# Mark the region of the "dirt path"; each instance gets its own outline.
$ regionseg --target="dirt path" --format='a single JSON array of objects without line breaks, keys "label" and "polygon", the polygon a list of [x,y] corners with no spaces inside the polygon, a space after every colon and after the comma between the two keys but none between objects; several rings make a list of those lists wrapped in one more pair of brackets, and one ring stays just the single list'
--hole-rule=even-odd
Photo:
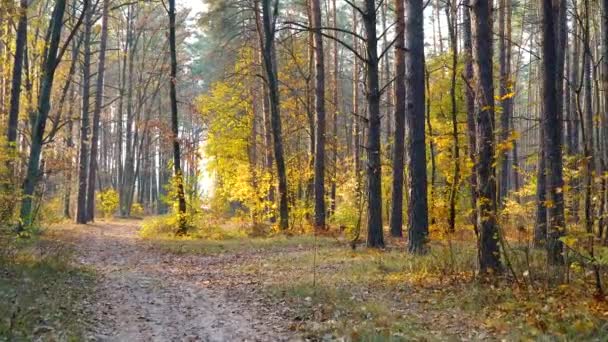
[{"label": "dirt path", "polygon": [[96,331],[91,333],[91,339],[98,341],[282,341],[294,340],[278,322],[279,318],[270,312],[251,312],[249,306],[240,304],[228,296],[224,289],[210,286],[210,279],[218,276],[211,271],[212,258],[200,256],[182,256],[154,251],[136,235],[140,224],[136,221],[106,222],[77,227],[71,236],[75,239],[79,262],[94,269],[101,278],[95,294],[94,315]]}]

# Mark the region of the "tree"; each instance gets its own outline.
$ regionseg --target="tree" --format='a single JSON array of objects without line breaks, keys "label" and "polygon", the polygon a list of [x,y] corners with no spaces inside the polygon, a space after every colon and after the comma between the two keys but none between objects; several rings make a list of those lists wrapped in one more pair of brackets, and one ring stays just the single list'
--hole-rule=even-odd
[{"label": "tree", "polygon": [[9,146],[16,143],[17,135],[17,130],[19,114],[23,64],[24,56],[24,50],[27,43],[27,20],[28,0],[21,0],[19,10],[19,20],[17,26],[15,41],[15,47],[13,68],[11,90],[10,107],[7,136],[7,141]]},{"label": "tree", "polygon": [[325,119],[325,71],[324,62],[323,39],[321,28],[322,24],[321,17],[321,9],[320,0],[311,0],[312,22],[314,40],[315,76],[315,106],[316,120],[314,168],[314,192],[315,196],[314,215],[314,224],[317,229],[325,229],[325,192],[324,188],[325,184],[325,128],[326,124]]},{"label": "tree", "polygon": [[404,171],[404,156],[405,142],[404,144],[406,110],[405,105],[406,92],[405,87],[405,63],[404,32],[405,28],[404,15],[404,0],[395,0],[395,14],[396,18],[395,57],[395,111],[394,115],[395,127],[393,149],[393,168],[392,191],[392,208],[390,218],[390,230],[392,236],[400,237],[404,234],[402,232],[403,218],[403,193]]},{"label": "tree", "polygon": [[[83,75],[82,76],[82,98],[80,139],[80,143],[78,183],[77,212],[76,222],[80,224],[86,224],[88,220],[87,217],[87,186],[89,185],[87,182],[89,154],[89,138],[88,136],[89,130],[90,86],[91,74],[90,76],[91,58],[91,31],[94,23],[92,19],[93,13],[93,8],[89,6],[86,10],[84,28],[84,54],[82,66]],[[94,186],[94,183],[89,186]]]},{"label": "tree", "polygon": [[499,231],[496,216],[496,184],[494,160],[494,102],[492,56],[491,0],[477,0],[471,5],[474,67],[476,81],[476,99],[478,106],[476,116],[477,164],[476,168],[478,191],[478,207],[477,218],[480,242],[479,261],[481,273],[502,272],[499,243]]},{"label": "tree", "polygon": [[425,83],[423,17],[423,0],[405,0],[405,32],[406,52],[405,56],[406,84],[406,104],[408,132],[409,178],[410,189],[408,211],[409,225],[409,251],[413,253],[421,253],[425,252],[428,235],[427,173],[426,168],[425,119]]},{"label": "tree", "polygon": [[[56,68],[60,58],[58,54],[66,2],[65,0],[56,0],[49,25],[50,28],[48,44],[45,50],[44,67],[43,65],[40,90],[38,100],[37,111],[32,133],[30,152],[28,159],[27,170],[23,186],[23,197],[20,212],[20,220],[19,231],[31,225],[33,221],[32,204],[34,191],[39,177],[39,167],[42,150],[43,137],[50,108],[50,99]],[[89,6],[86,1],[84,4],[85,9]]]},{"label": "tree", "polygon": [[376,13],[376,5],[374,0],[365,0],[364,4],[364,8],[360,10],[362,17],[366,35],[367,71],[368,132],[367,151],[368,214],[367,217],[367,246],[374,248],[384,248],[382,216],[381,163],[381,150],[380,141],[381,129],[380,98],[381,94],[380,90],[379,77],[378,40],[376,30],[377,26]]},{"label": "tree", "polygon": [[175,0],[169,0],[169,7],[168,11],[169,19],[169,34],[170,56],[171,60],[170,65],[171,70],[170,77],[171,124],[173,152],[173,161],[174,175],[177,186],[177,193],[179,221],[178,234],[185,234],[187,229],[186,224],[186,203],[184,189],[184,181],[181,168],[181,160],[179,138],[179,129],[176,86],[177,80],[177,65],[176,36],[175,31],[176,27],[175,12]]},{"label": "tree", "polygon": [[270,0],[262,0],[264,39],[263,53],[264,67],[266,74],[266,81],[269,89],[270,118],[272,130],[274,154],[277,169],[279,200],[279,227],[284,230],[288,228],[288,220],[289,212],[287,200],[287,182],[282,141],[279,92],[277,74],[276,57],[274,47],[274,37],[276,29],[276,17],[278,13],[278,1],[275,1],[274,6],[271,6]]},{"label": "tree", "polygon": [[99,52],[99,58],[97,74],[95,97],[95,102],[93,114],[92,131],[90,155],[88,173],[88,182],[86,206],[86,221],[93,221],[95,214],[95,188],[97,168],[100,123],[100,117],[103,99],[104,89],[105,60],[108,32],[108,22],[109,0],[103,0],[102,9],[102,23]]},{"label": "tree", "polygon": [[562,243],[559,238],[564,234],[565,224],[564,216],[562,162],[562,135],[561,114],[558,110],[558,89],[557,70],[560,66],[557,59],[558,37],[557,25],[559,9],[559,0],[543,0],[542,5],[543,31],[543,42],[542,46],[543,58],[543,109],[545,113],[543,121],[546,141],[547,183],[548,200],[552,204],[548,206],[548,228],[547,245],[549,262],[555,264],[563,264]]}]

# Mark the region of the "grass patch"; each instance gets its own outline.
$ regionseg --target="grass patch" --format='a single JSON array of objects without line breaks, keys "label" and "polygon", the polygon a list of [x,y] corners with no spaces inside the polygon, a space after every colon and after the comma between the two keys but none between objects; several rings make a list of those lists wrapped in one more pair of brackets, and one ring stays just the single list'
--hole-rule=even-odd
[{"label": "grass patch", "polygon": [[286,250],[309,249],[315,245],[327,247],[340,245],[335,239],[324,237],[316,237],[308,235],[295,236],[275,235],[277,236],[252,238],[242,237],[235,237],[216,239],[203,239],[191,236],[181,237],[170,236],[150,237],[144,238],[154,247],[164,251],[179,254],[191,254],[214,255],[229,253],[281,252]]},{"label": "grass patch", "polygon": [[94,280],[93,273],[70,265],[71,252],[51,241],[35,237],[23,241],[6,235],[0,237],[0,309],[0,341],[52,340],[71,341],[83,340],[86,325],[87,326],[85,308]]},{"label": "grass patch", "polygon": [[176,223],[173,215],[149,218],[143,222],[139,235],[147,241],[154,247],[168,252],[180,254],[192,254],[213,255],[229,253],[279,252],[287,250],[312,249],[315,245],[321,248],[325,247],[340,246],[339,241],[334,237],[320,236],[316,237],[312,234],[288,235],[273,231],[269,228],[261,225],[252,227],[238,221],[215,221],[210,219],[199,223],[189,229],[189,233],[184,236],[178,236],[174,234]]},{"label": "grass patch", "polygon": [[293,328],[312,338],[321,338],[325,336],[343,337],[348,340],[375,341],[478,339],[492,338],[512,340],[605,340],[608,336],[608,304],[594,298],[592,286],[584,273],[572,278],[569,285],[549,287],[539,279],[546,271],[541,263],[528,263],[516,255],[511,255],[511,262],[520,270],[527,266],[534,267],[526,273],[535,275],[539,280],[524,282],[518,287],[510,277],[489,282],[479,278],[474,274],[476,253],[474,245],[462,242],[452,244],[452,250],[439,243],[434,243],[429,255],[413,256],[401,250],[377,251],[363,249],[354,251],[347,248],[320,248],[316,254],[311,249],[294,253],[280,253],[269,256],[262,263],[254,262],[241,266],[235,272],[263,279],[262,285],[269,299],[275,303],[287,303],[290,318],[294,323]]}]

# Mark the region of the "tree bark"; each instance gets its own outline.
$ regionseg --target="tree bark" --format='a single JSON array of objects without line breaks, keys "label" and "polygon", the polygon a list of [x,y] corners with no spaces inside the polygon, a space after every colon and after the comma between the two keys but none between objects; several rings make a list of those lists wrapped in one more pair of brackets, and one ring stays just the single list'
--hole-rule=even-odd
[{"label": "tree bark", "polygon": [[382,216],[381,159],[381,145],[380,147],[381,131],[380,99],[379,76],[379,61],[377,49],[378,48],[376,10],[375,0],[365,0],[363,22],[366,34],[367,72],[368,127],[367,158],[368,213],[367,221],[367,246],[373,248],[384,248]]},{"label": "tree bark", "polygon": [[395,123],[395,127],[393,147],[393,168],[392,191],[392,205],[390,219],[390,227],[391,235],[395,237],[402,237],[403,213],[403,194],[404,172],[405,128],[406,106],[405,79],[405,63],[404,32],[405,28],[404,7],[404,0],[395,0],[396,31],[395,44],[395,107],[394,117]]},{"label": "tree bark", "polygon": [[102,23],[99,52],[99,58],[96,84],[95,103],[93,115],[91,146],[89,164],[88,186],[87,190],[86,211],[86,215],[87,221],[94,221],[95,211],[95,183],[97,168],[97,160],[99,140],[100,119],[104,90],[105,59],[108,31],[108,22],[109,0],[103,0],[102,17]]},{"label": "tree bark", "polygon": [[185,234],[187,229],[186,224],[186,202],[184,190],[184,181],[181,168],[181,159],[179,139],[179,125],[178,118],[177,95],[176,91],[177,75],[176,31],[175,8],[175,0],[169,0],[169,25],[170,63],[170,89],[171,111],[172,142],[173,148],[173,157],[174,177],[176,177],[179,223],[177,234]]},{"label": "tree bark", "polygon": [[496,216],[496,184],[494,160],[494,101],[492,55],[492,29],[491,25],[492,11],[490,0],[477,0],[471,5],[472,17],[473,53],[475,61],[474,69],[477,82],[476,89],[476,100],[478,104],[476,119],[477,150],[478,160],[476,168],[478,187],[478,223],[480,238],[480,248],[479,259],[480,271],[483,273],[502,272],[502,267],[499,244],[499,231]]},{"label": "tree bark", "polygon": [[[278,85],[276,59],[274,46],[275,24],[274,18],[278,11],[278,3],[271,7],[271,0],[262,0],[263,23],[264,33],[264,50],[263,57],[269,91],[270,117],[273,138],[274,158],[276,162],[278,182],[279,202],[279,226],[282,230],[286,230],[289,224],[288,220],[289,212],[287,194],[287,182],[282,139],[280,109],[280,103]],[[270,13],[274,10],[273,14]]]},{"label": "tree bark", "polygon": [[324,62],[323,39],[321,29],[322,25],[320,0],[311,0],[313,37],[314,43],[314,50],[315,66],[314,70],[315,80],[315,105],[316,121],[314,169],[314,192],[315,196],[314,213],[314,225],[316,229],[325,229],[325,209],[325,130],[326,126],[325,113],[325,71]]},{"label": "tree bark", "polygon": [[427,191],[426,151],[425,134],[425,76],[423,18],[423,0],[405,0],[405,32],[406,52],[405,56],[406,84],[406,104],[408,132],[409,178],[410,189],[408,210],[409,228],[409,243],[408,248],[411,253],[425,253],[428,240],[428,214]]},{"label": "tree bark", "polygon": [[[19,230],[29,227],[33,223],[32,208],[33,194],[40,175],[39,167],[42,151],[42,145],[43,137],[50,108],[50,99],[58,58],[57,54],[59,46],[63,24],[63,20],[66,4],[66,0],[56,0],[55,4],[49,25],[50,31],[47,48],[45,51],[45,57],[38,100],[37,113],[32,134],[30,153],[28,160],[27,173],[24,181],[22,194],[23,196],[20,213],[20,220]],[[85,1],[84,8],[88,7],[88,2]]]},{"label": "tree bark", "polygon": [[543,0],[542,5],[543,29],[542,59],[543,69],[543,101],[545,141],[547,172],[547,199],[552,203],[548,207],[547,246],[549,263],[558,264],[563,263],[562,251],[563,247],[559,238],[563,236],[565,228],[563,196],[562,158],[561,151],[562,131],[561,116],[558,103],[558,84],[562,84],[557,78],[559,65],[558,40],[559,0]]}]

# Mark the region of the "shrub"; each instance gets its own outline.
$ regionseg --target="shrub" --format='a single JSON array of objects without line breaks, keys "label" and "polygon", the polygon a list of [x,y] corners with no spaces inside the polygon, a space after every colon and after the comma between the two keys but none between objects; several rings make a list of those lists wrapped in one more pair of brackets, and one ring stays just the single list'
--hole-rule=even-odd
[{"label": "shrub", "polygon": [[103,217],[107,218],[114,214],[118,208],[119,204],[119,195],[115,190],[110,188],[104,191],[99,192],[97,195],[97,206],[101,212]]},{"label": "shrub", "polygon": [[137,203],[133,203],[131,210],[131,216],[139,217],[143,216],[144,212],[144,209],[141,203],[135,202]]}]

